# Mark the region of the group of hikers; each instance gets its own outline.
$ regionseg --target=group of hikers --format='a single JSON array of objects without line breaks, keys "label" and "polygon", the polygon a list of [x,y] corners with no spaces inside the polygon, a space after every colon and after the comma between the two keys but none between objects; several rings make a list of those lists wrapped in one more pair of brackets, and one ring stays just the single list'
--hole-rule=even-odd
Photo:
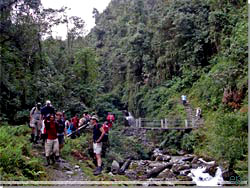
[{"label": "group of hikers", "polygon": [[66,117],[64,112],[57,112],[48,99],[43,107],[41,103],[37,103],[36,106],[31,109],[30,114],[30,121],[29,126],[32,128],[30,141],[35,144],[38,144],[38,141],[41,140],[45,150],[46,162],[47,160],[46,166],[62,161],[59,159],[61,149],[63,148],[65,137],[69,135],[73,138],[77,135],[79,136],[79,130],[82,126],[86,126],[90,125],[93,126],[93,151],[95,155],[97,167],[94,171],[94,175],[99,175],[102,171],[102,161],[101,157],[103,145],[103,143],[108,141],[108,131],[112,126],[115,119],[114,115],[109,111],[106,120],[103,124],[99,124],[99,119],[97,115],[93,114],[92,116],[85,111],[80,119],[78,118],[77,114],[69,120]]}]

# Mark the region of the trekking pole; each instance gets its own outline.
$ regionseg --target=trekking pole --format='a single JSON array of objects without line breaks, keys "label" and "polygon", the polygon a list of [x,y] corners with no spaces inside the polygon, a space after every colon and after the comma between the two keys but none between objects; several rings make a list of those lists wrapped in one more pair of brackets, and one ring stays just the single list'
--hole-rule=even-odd
[{"label": "trekking pole", "polygon": [[77,130],[71,132],[70,134],[66,135],[66,137],[69,137],[73,134],[80,130],[85,128],[89,126],[89,123],[85,124],[77,129]]}]

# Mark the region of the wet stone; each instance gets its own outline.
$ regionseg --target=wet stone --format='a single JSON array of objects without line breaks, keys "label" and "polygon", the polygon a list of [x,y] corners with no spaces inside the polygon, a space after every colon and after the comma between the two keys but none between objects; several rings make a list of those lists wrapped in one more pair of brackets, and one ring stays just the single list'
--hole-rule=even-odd
[{"label": "wet stone", "polygon": [[79,169],[81,167],[77,165],[76,164],[74,168],[77,169]]}]

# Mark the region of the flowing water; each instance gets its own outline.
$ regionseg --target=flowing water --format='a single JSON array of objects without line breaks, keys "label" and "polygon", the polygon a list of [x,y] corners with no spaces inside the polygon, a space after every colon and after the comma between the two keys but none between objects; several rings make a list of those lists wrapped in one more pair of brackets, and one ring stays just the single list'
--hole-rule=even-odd
[{"label": "flowing water", "polygon": [[191,169],[191,172],[188,176],[192,177],[193,181],[195,182],[197,186],[219,186],[223,182],[222,173],[222,169],[219,167],[217,167],[217,171],[216,172],[215,177],[210,176],[208,173],[203,173],[206,168],[207,167],[199,167],[196,169]]}]

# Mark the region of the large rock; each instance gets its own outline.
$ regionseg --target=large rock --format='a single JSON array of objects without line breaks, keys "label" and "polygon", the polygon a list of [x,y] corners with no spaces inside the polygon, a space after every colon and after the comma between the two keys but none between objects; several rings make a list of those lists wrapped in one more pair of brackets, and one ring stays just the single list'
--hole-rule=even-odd
[{"label": "large rock", "polygon": [[125,174],[130,180],[137,180],[137,176],[136,171],[132,170],[127,170],[126,169]]},{"label": "large rock", "polygon": [[117,174],[119,172],[120,166],[118,162],[114,160],[113,161],[111,167],[111,171],[113,174]]},{"label": "large rock", "polygon": [[148,167],[152,168],[161,166],[167,163],[164,162],[158,161],[150,161]]},{"label": "large rock", "polygon": [[160,161],[169,162],[171,160],[171,156],[165,155],[159,155],[161,156],[157,156],[155,160],[156,161]]},{"label": "large rock", "polygon": [[226,181],[235,181],[240,179],[240,177],[237,173],[236,174],[234,170],[226,170],[228,171],[224,171],[222,174],[223,180]]},{"label": "large rock", "polygon": [[174,174],[179,175],[182,170],[186,170],[191,168],[190,165],[185,164],[183,165],[174,164],[172,167],[172,170]]},{"label": "large rock", "polygon": [[169,180],[172,179],[174,180],[176,176],[170,169],[166,169],[164,170],[160,173],[159,174],[157,177],[160,178],[164,178]]},{"label": "large rock", "polygon": [[216,172],[217,170],[217,166],[219,165],[215,164],[213,165],[207,166],[203,173],[209,173],[209,175],[212,175],[210,176],[215,177]]}]

